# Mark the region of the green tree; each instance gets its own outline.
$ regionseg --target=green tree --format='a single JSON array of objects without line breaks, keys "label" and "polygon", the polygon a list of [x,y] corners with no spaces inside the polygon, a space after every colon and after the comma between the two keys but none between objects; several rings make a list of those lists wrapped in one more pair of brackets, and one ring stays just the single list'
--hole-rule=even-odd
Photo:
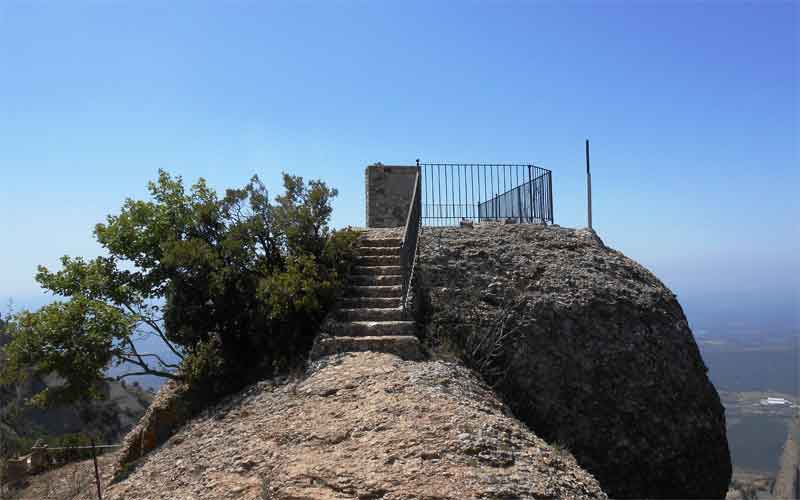
[{"label": "green tree", "polygon": [[[66,383],[36,396],[40,403],[73,401],[94,396],[93,389],[111,364],[130,363],[139,369],[126,375],[150,374],[173,379],[213,382],[216,393],[235,389],[254,376],[268,375],[285,368],[308,351],[317,325],[332,302],[352,261],[356,235],[353,231],[330,231],[331,201],[338,193],[319,180],[305,183],[302,178],[284,174],[284,192],[271,203],[265,186],[255,177],[241,189],[228,189],[222,198],[202,180],[185,190],[182,179],[160,170],[158,181],[149,183],[150,200],[126,199],[120,212],[95,227],[94,235],[108,255],[88,260],[64,256],[57,272],[40,265],[36,279],[45,290],[63,298],[34,312],[26,311],[11,316],[6,327],[11,339],[4,350],[7,361],[0,371],[0,378],[8,384],[25,376],[27,367],[39,374],[58,373]],[[137,339],[148,336],[160,339],[176,361],[137,349]]]}]

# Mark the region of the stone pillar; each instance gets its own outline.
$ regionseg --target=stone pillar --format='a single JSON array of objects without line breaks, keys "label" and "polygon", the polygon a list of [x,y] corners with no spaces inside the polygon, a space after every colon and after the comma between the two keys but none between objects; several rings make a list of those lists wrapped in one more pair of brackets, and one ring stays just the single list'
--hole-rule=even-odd
[{"label": "stone pillar", "polygon": [[47,445],[37,442],[32,449],[28,461],[29,473],[36,474],[47,469],[49,460],[48,459],[48,452]]},{"label": "stone pillar", "polygon": [[416,175],[418,168],[414,166],[386,166],[379,163],[367,167],[365,173],[366,197],[366,226],[374,228],[404,227],[412,198]]}]

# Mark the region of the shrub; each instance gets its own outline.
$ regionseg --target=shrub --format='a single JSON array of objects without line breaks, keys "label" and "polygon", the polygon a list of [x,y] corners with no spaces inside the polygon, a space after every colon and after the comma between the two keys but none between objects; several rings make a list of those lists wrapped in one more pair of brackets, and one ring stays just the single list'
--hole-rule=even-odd
[{"label": "shrub", "polygon": [[[210,394],[219,395],[235,390],[254,378],[268,376],[286,368],[307,354],[318,324],[333,301],[353,258],[356,235],[352,230],[331,231],[328,225],[335,191],[320,181],[304,182],[302,178],[284,174],[284,193],[270,202],[267,191],[256,176],[244,188],[227,190],[222,198],[201,179],[187,190],[180,178],[161,171],[157,182],[149,183],[150,201],[126,200],[120,212],[95,227],[95,236],[108,255],[89,260],[63,256],[61,269],[54,272],[41,265],[36,278],[44,289],[64,298],[35,312],[24,311],[10,318],[7,329],[11,340],[4,350],[8,360],[0,369],[1,380],[13,383],[24,377],[28,368],[41,375],[56,372],[66,380],[62,388],[37,395],[40,403],[68,402],[100,396],[94,390],[109,364],[130,363],[139,369],[125,375],[150,374],[206,386]],[[138,352],[136,340],[143,336],[159,338],[179,362],[162,359],[158,354]]]},{"label": "shrub", "polygon": [[518,328],[517,321],[519,308],[524,306],[524,300],[501,299],[497,310],[489,310],[481,306],[480,300],[475,296],[472,300],[466,300],[449,308],[432,321],[428,321],[428,329],[425,340],[426,344],[437,354],[446,359],[457,359],[465,365],[479,373],[486,382],[495,387],[503,381],[507,372],[507,364],[505,360],[505,352],[508,340]]},{"label": "shrub", "polygon": [[214,339],[200,342],[192,352],[183,361],[182,371],[187,386],[193,388],[193,396],[197,399],[204,399],[211,402],[217,397],[232,391],[231,380],[228,375],[231,370],[227,365],[226,360],[222,354],[218,342]]}]

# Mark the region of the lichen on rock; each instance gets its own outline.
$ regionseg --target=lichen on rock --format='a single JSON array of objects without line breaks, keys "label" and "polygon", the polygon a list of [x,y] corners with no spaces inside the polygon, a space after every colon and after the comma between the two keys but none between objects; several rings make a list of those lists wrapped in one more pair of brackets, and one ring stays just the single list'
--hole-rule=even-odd
[{"label": "lichen on rock", "polygon": [[[487,329],[503,330],[502,345],[493,362],[503,368],[492,381],[519,418],[541,437],[569,448],[582,466],[594,474],[610,497],[618,498],[723,498],[732,474],[723,409],[676,296],[640,264],[605,246],[593,231],[534,225],[502,225],[482,222],[473,228],[426,228],[421,238],[418,264],[426,306],[428,343],[474,332],[485,336]],[[503,313],[508,317],[497,327]]]}]

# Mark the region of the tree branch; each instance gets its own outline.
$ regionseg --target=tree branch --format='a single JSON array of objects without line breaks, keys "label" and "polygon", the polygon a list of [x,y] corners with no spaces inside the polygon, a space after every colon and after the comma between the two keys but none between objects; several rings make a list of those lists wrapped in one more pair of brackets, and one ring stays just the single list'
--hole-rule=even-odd
[{"label": "tree branch", "polygon": [[180,366],[176,364],[166,363],[158,354],[152,353],[142,353],[138,355],[142,358],[147,357],[151,357],[156,358],[161,367],[178,369]]},{"label": "tree branch", "polygon": [[[149,375],[153,375],[176,380],[181,380],[181,376],[165,371],[152,369],[142,358],[142,356],[135,349],[132,342],[129,341],[129,345],[131,346],[132,352],[135,358],[130,357],[126,355],[121,355],[119,356],[122,360],[135,365],[142,369],[142,372],[137,372],[138,374]],[[123,376],[128,376],[127,374]]]},{"label": "tree branch", "polygon": [[164,372],[155,370],[145,370],[147,371],[135,372],[130,372],[114,377],[117,381],[130,376],[146,375],[150,375],[159,376],[164,378],[168,378],[174,380],[182,380],[179,376],[168,372]]},{"label": "tree branch", "polygon": [[136,310],[128,303],[122,303],[123,306],[132,314],[140,318],[142,322],[154,330],[156,334],[166,345],[172,353],[176,355],[179,359],[183,360],[184,356],[177,350],[167,338],[163,330],[159,327],[158,323],[148,316]]}]

